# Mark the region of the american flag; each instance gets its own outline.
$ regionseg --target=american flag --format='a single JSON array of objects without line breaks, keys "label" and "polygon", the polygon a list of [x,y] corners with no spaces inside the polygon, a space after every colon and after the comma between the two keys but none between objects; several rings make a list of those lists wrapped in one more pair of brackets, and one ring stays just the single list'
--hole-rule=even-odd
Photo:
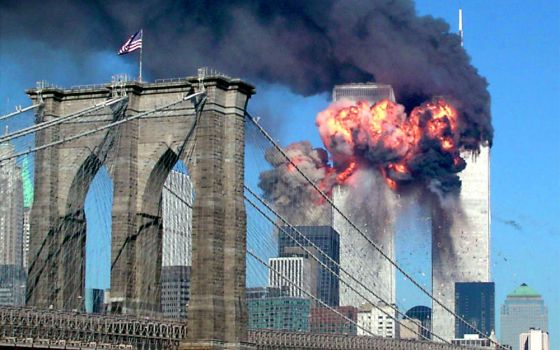
[{"label": "american flag", "polygon": [[142,29],[141,29],[129,38],[122,46],[118,52],[119,55],[121,55],[129,53],[142,48],[142,37],[143,33]]}]

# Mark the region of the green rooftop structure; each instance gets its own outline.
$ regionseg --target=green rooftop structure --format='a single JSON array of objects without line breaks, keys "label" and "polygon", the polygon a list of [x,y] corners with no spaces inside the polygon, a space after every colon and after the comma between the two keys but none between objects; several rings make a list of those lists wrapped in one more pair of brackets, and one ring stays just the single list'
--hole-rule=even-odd
[{"label": "green rooftop structure", "polygon": [[512,292],[512,293],[508,294],[508,298],[511,297],[540,297],[542,296],[533,289],[527,285],[528,284],[523,283]]}]

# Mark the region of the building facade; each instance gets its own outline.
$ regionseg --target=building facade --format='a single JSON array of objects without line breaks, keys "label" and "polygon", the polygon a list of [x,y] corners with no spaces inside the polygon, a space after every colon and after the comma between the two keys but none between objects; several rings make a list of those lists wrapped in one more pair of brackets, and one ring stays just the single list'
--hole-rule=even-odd
[{"label": "building facade", "polygon": [[530,329],[528,332],[520,334],[520,350],[549,350],[549,337],[548,333],[543,331],[539,329]]},{"label": "building facade", "polygon": [[[398,332],[395,320],[397,316],[396,311],[391,306],[383,304],[378,304],[376,307],[370,304],[366,304],[361,307],[358,313],[358,335],[369,335],[371,334],[387,338],[398,338]],[[365,331],[366,329],[369,333]]]},{"label": "building facade", "polygon": [[[269,272],[269,286],[275,288],[285,288],[289,291],[287,295],[294,297],[301,297],[308,298],[309,294],[315,295],[316,287],[316,269],[312,269],[312,265],[309,258],[298,256],[293,256],[291,257],[287,257],[273,258],[269,259],[269,264],[271,268]],[[286,279],[290,281],[289,283]]]},{"label": "building facade", "polygon": [[248,321],[248,329],[266,329],[305,332],[309,331],[309,318],[311,306],[311,301],[307,298],[289,296],[289,291],[281,288],[272,288],[248,288],[246,293],[247,299]]},{"label": "building facade", "polygon": [[85,290],[85,311],[88,313],[94,313],[99,314],[105,312],[105,292],[103,289],[87,288]]},{"label": "building facade", "polygon": [[432,339],[431,331],[432,319],[432,309],[426,306],[419,305],[413,307],[404,314],[407,319],[416,320],[420,323],[421,335],[422,339],[428,340]]},{"label": "building facade", "polygon": [[[438,199],[434,197],[432,212],[432,295],[451,310],[455,310],[455,282],[490,282],[490,147],[482,146],[479,153],[463,152],[462,156],[466,162],[466,167],[459,175],[461,182],[461,191],[459,196],[454,202],[447,199],[444,206]],[[432,308],[432,328],[434,333],[447,340],[454,338],[457,321],[454,316],[434,301]]]},{"label": "building facade", "polygon": [[[351,275],[360,277],[361,281],[368,289],[361,287],[359,283],[351,280],[343,273],[343,278],[348,281],[348,285],[340,284],[340,305],[360,307],[363,303],[379,301],[369,289],[382,298],[386,302],[393,304],[396,297],[395,270],[391,263],[358,233],[338,212],[333,211],[333,227],[340,235],[340,266]],[[370,174],[377,179],[372,182],[371,192],[376,194],[375,203],[383,203],[373,208],[365,203],[356,203],[356,196],[352,195],[352,188],[339,186],[333,189],[333,203],[358,226],[366,236],[378,245],[390,259],[395,259],[394,230],[394,218],[395,214],[394,205],[397,200],[397,196],[387,185],[380,174]],[[332,96],[334,102],[346,100],[353,101],[366,101],[372,104],[384,99],[395,101],[395,96],[391,85],[371,83],[353,84],[338,85],[334,87]],[[359,294],[354,291],[358,290]]]},{"label": "building facade", "polygon": [[500,313],[501,321],[501,343],[510,346],[515,350],[519,345],[520,334],[527,332],[531,328],[539,329],[545,332],[548,332],[548,311],[540,294],[524,283],[507,296],[504,304],[502,305]]},{"label": "building facade", "polygon": [[[301,249],[300,244],[310,250],[311,242],[319,249],[326,254],[329,258],[313,250],[313,254],[319,258],[321,264],[315,262],[313,258],[309,257],[312,262],[316,267],[315,275],[317,280],[315,292],[313,294],[320,300],[326,304],[335,307],[339,305],[339,278],[335,275],[339,273],[338,265],[339,261],[339,253],[340,245],[338,232],[330,226],[294,226],[304,237],[300,235],[294,230],[288,227],[284,227],[280,230],[278,235],[279,251],[279,257],[285,257],[290,256],[295,253],[306,256],[305,252]],[[324,263],[327,267],[322,266]],[[331,271],[335,271],[334,275]]]},{"label": "building facade", "polygon": [[455,338],[463,338],[465,334],[471,334],[478,330],[488,336],[495,330],[495,287],[493,282],[457,282],[455,285],[455,313],[464,319],[470,325],[465,325],[460,322],[456,322],[455,327]]},{"label": "building facade", "polygon": [[[24,213],[23,202],[23,187],[21,173],[21,169],[16,163],[16,158],[0,163],[0,196],[2,203],[0,207],[0,304],[13,305],[24,305],[25,301],[26,279],[26,272],[24,268],[23,253],[23,217]],[[15,154],[15,148],[9,143],[0,144],[0,159]]]},{"label": "building facade", "polygon": [[193,185],[190,179],[189,175],[173,170],[169,174],[164,184],[162,192],[162,216],[163,224],[162,255],[162,266],[191,266],[192,262],[192,238],[191,234],[192,230],[192,208],[194,197]]},{"label": "building facade", "polygon": [[324,307],[314,307],[311,309],[310,320],[310,329],[311,333],[327,333],[340,334],[357,335],[357,321],[358,309],[351,306],[342,306],[340,307],[336,307],[332,309]]},{"label": "building facade", "polygon": [[165,319],[182,320],[187,320],[187,308],[190,298],[191,266],[178,266],[165,266],[162,268],[161,281],[161,307],[162,315]]}]

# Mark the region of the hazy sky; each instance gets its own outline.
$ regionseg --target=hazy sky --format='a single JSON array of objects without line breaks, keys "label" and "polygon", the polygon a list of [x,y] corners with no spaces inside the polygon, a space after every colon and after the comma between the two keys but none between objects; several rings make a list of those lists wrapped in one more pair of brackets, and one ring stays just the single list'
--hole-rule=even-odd
[{"label": "hazy sky", "polygon": [[[461,2],[464,12],[465,47],[474,65],[488,81],[492,100],[492,111],[495,134],[491,157],[492,240],[492,260],[493,278],[496,283],[496,319],[499,323],[499,309],[507,294],[524,281],[542,294],[549,309],[549,324],[553,349],[560,347],[560,263],[557,258],[560,248],[560,156],[560,121],[557,105],[560,100],[560,3],[556,1],[542,1],[470,0]],[[88,55],[78,55],[53,41],[6,38],[0,36],[0,113],[8,112],[17,104],[27,105],[28,101],[23,91],[43,79],[62,86],[107,82],[114,73],[136,74],[136,55],[117,56],[115,44],[97,43],[95,53]],[[250,102],[250,109],[258,114],[275,115],[276,119],[262,122],[274,128],[275,136],[284,144],[305,139],[320,147],[320,141],[314,126],[315,115],[328,104],[329,93],[304,97],[293,93],[284,86],[257,82],[257,94]],[[456,30],[458,1],[424,1],[416,1],[418,14],[444,18]],[[429,276],[429,251],[419,249],[413,259],[402,259],[406,267],[419,273],[414,276],[424,276],[424,283]],[[98,271],[88,276],[88,286],[107,287],[105,267],[88,266],[89,271]],[[88,246],[89,251],[107,259],[108,250],[100,249],[109,237],[105,233]],[[399,293],[399,304],[410,306],[425,300],[410,300],[408,293]],[[152,43],[151,49],[144,52],[145,61],[158,57],[157,46]],[[93,212],[102,212],[107,205],[93,202],[87,201]],[[13,128],[32,121],[29,115],[20,120],[7,123]],[[124,39],[132,33],[123,32],[113,35]],[[17,143],[20,148],[29,147],[29,140]],[[99,192],[108,191],[106,185],[100,185]],[[61,31],[73,29],[52,27]],[[191,75],[195,72],[185,71],[183,75]],[[150,40],[150,33],[146,33],[146,40]],[[249,182],[255,178],[248,175]],[[2,129],[6,123],[0,122]]]}]

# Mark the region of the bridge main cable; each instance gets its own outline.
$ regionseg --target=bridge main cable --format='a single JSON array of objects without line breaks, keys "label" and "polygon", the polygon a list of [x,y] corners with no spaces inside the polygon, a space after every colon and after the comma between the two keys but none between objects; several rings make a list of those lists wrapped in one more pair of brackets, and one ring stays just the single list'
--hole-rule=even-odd
[{"label": "bridge main cable", "polygon": [[23,108],[16,107],[16,111],[12,112],[2,116],[0,116],[0,121],[3,120],[7,119],[12,117],[30,110],[38,107],[41,106],[41,103],[37,104],[36,104]]},{"label": "bridge main cable", "polygon": [[145,116],[162,110],[171,107],[180,103],[184,101],[189,100],[202,95],[206,95],[206,92],[198,92],[184,97],[180,100],[170,103],[142,113],[137,114],[127,118],[111,123],[95,129],[89,130],[79,134],[43,145],[5,157],[0,159],[0,163],[5,161],[42,150],[51,147],[78,139],[107,129],[133,120],[141,118]]},{"label": "bridge main cable", "polygon": [[0,143],[8,142],[10,140],[24,136],[52,126],[60,124],[79,117],[85,114],[87,114],[112,105],[118,102],[129,99],[126,95],[125,97],[120,97],[115,99],[111,99],[95,105],[76,112],[64,117],[55,119],[37,124],[31,126],[20,130],[15,131],[11,133],[0,137]]},{"label": "bridge main cable", "polygon": [[421,291],[433,301],[458,320],[469,327],[479,335],[488,340],[501,349],[506,350],[508,349],[495,341],[478,329],[470,325],[464,318],[457,314],[445,305],[418,282],[395,261],[390,257],[370,238],[349,219],[347,215],[340,210],[334,203],[330,197],[328,196],[314,183],[286,153],[262,126],[257,121],[249,112],[245,112],[248,118],[274,147],[296,170],[325,200],[353,229],[357,232],[394,267],[408,279]]}]

